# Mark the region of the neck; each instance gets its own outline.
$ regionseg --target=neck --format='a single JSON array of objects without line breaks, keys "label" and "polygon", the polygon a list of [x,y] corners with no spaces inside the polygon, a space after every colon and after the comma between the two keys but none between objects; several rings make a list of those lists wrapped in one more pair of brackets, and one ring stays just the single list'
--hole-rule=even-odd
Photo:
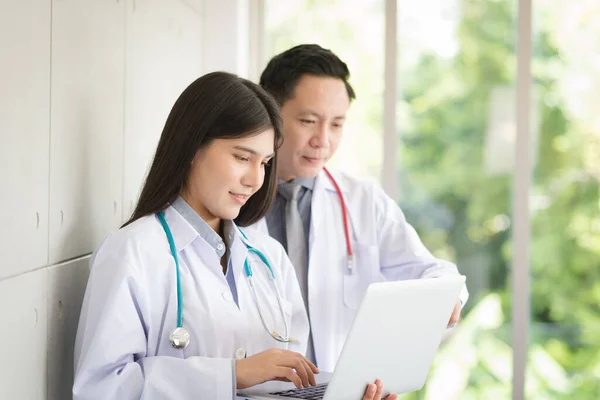
[{"label": "neck", "polygon": [[287,183],[291,182],[296,178],[294,177],[280,177],[281,180]]},{"label": "neck", "polygon": [[277,169],[277,174],[278,178],[286,182],[289,182],[296,178],[296,175],[290,172],[284,170],[280,162]]},{"label": "neck", "polygon": [[279,175],[278,173],[278,178],[284,181],[285,182],[289,182],[295,179],[296,177],[296,176],[289,174],[280,173]]},{"label": "neck", "polygon": [[[297,173],[290,173],[283,171],[279,169],[277,174],[279,179],[283,180],[285,182],[290,182],[295,179],[299,178]],[[318,173],[317,175],[309,177],[302,177],[305,178],[314,178],[318,176]]]},{"label": "neck", "polygon": [[200,217],[218,234],[223,237],[221,219],[217,217],[211,215],[201,202],[195,201],[187,192],[182,194],[181,196]]}]

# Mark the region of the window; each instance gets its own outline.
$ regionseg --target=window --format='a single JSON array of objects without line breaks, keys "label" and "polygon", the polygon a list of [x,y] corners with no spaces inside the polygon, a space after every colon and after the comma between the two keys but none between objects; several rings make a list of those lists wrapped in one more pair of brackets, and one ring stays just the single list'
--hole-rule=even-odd
[{"label": "window", "polygon": [[285,1],[267,0],[265,4],[266,36],[266,53],[269,58],[299,44],[314,43],[333,51],[347,64],[351,74],[350,81],[358,96],[351,106],[344,130],[344,138],[337,153],[329,164],[355,175],[378,179],[381,167],[383,97],[383,78],[384,44],[382,40],[384,25],[384,0],[361,0]]},{"label": "window", "polygon": [[[520,0],[397,0],[397,90],[396,113],[399,144],[397,162],[399,181],[398,203],[429,249],[438,257],[456,262],[467,279],[471,297],[464,310],[461,323],[446,335],[423,390],[403,395],[402,399],[509,399],[523,377],[513,380],[513,359],[526,357],[525,394],[530,399],[600,399],[600,77],[600,8],[597,0],[533,0],[531,68],[530,141],[532,163],[529,171],[515,170],[517,121],[516,100],[520,88],[516,87],[518,30],[517,22]],[[334,164],[351,173],[379,178],[382,164],[385,1],[266,1],[267,55],[273,55],[299,43],[314,42],[331,49],[349,64],[358,97],[351,108],[343,144]],[[515,178],[530,173],[529,225],[530,319],[527,354],[512,353],[512,312],[525,304],[514,303],[512,283]]]},{"label": "window", "polygon": [[399,138],[400,206],[426,245],[435,256],[455,262],[466,277],[471,298],[463,311],[462,321],[448,335],[437,355],[425,388],[418,392],[404,395],[402,399],[510,399],[512,386],[511,309],[510,283],[512,198],[515,124],[515,3],[511,1],[403,0],[398,2],[398,77],[399,85],[397,107]]}]

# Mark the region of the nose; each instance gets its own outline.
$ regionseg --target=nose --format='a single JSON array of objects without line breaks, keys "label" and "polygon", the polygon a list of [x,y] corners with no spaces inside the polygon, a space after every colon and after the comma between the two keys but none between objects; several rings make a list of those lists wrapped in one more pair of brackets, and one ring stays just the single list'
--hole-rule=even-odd
[{"label": "nose", "polygon": [[243,177],[242,184],[253,189],[253,193],[259,189],[262,185],[264,181],[264,168],[262,162],[258,162],[249,166],[245,173]]},{"label": "nose", "polygon": [[310,141],[310,145],[315,148],[325,148],[329,146],[330,131],[329,127],[327,123],[323,122],[318,125]]}]

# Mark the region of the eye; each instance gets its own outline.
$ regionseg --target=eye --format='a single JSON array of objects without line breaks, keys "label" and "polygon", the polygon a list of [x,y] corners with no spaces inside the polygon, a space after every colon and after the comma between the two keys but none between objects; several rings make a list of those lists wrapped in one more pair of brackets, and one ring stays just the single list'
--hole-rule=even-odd
[{"label": "eye", "polygon": [[304,119],[300,119],[300,121],[302,124],[309,125],[314,124],[317,122],[314,120]]},{"label": "eye", "polygon": [[249,158],[237,155],[234,154],[234,157],[238,160],[244,162],[245,162],[249,160]]}]

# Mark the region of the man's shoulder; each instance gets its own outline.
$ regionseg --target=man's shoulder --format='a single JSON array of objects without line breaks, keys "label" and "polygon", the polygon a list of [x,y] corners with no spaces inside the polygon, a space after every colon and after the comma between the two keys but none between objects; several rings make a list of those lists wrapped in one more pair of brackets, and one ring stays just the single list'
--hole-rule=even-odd
[{"label": "man's shoulder", "polygon": [[[331,168],[327,168],[340,187],[342,191],[346,192],[350,196],[360,195],[361,193],[369,195],[378,194],[381,189],[378,183],[374,179],[361,177],[339,170]],[[328,179],[327,175],[323,171],[323,178]]]}]

